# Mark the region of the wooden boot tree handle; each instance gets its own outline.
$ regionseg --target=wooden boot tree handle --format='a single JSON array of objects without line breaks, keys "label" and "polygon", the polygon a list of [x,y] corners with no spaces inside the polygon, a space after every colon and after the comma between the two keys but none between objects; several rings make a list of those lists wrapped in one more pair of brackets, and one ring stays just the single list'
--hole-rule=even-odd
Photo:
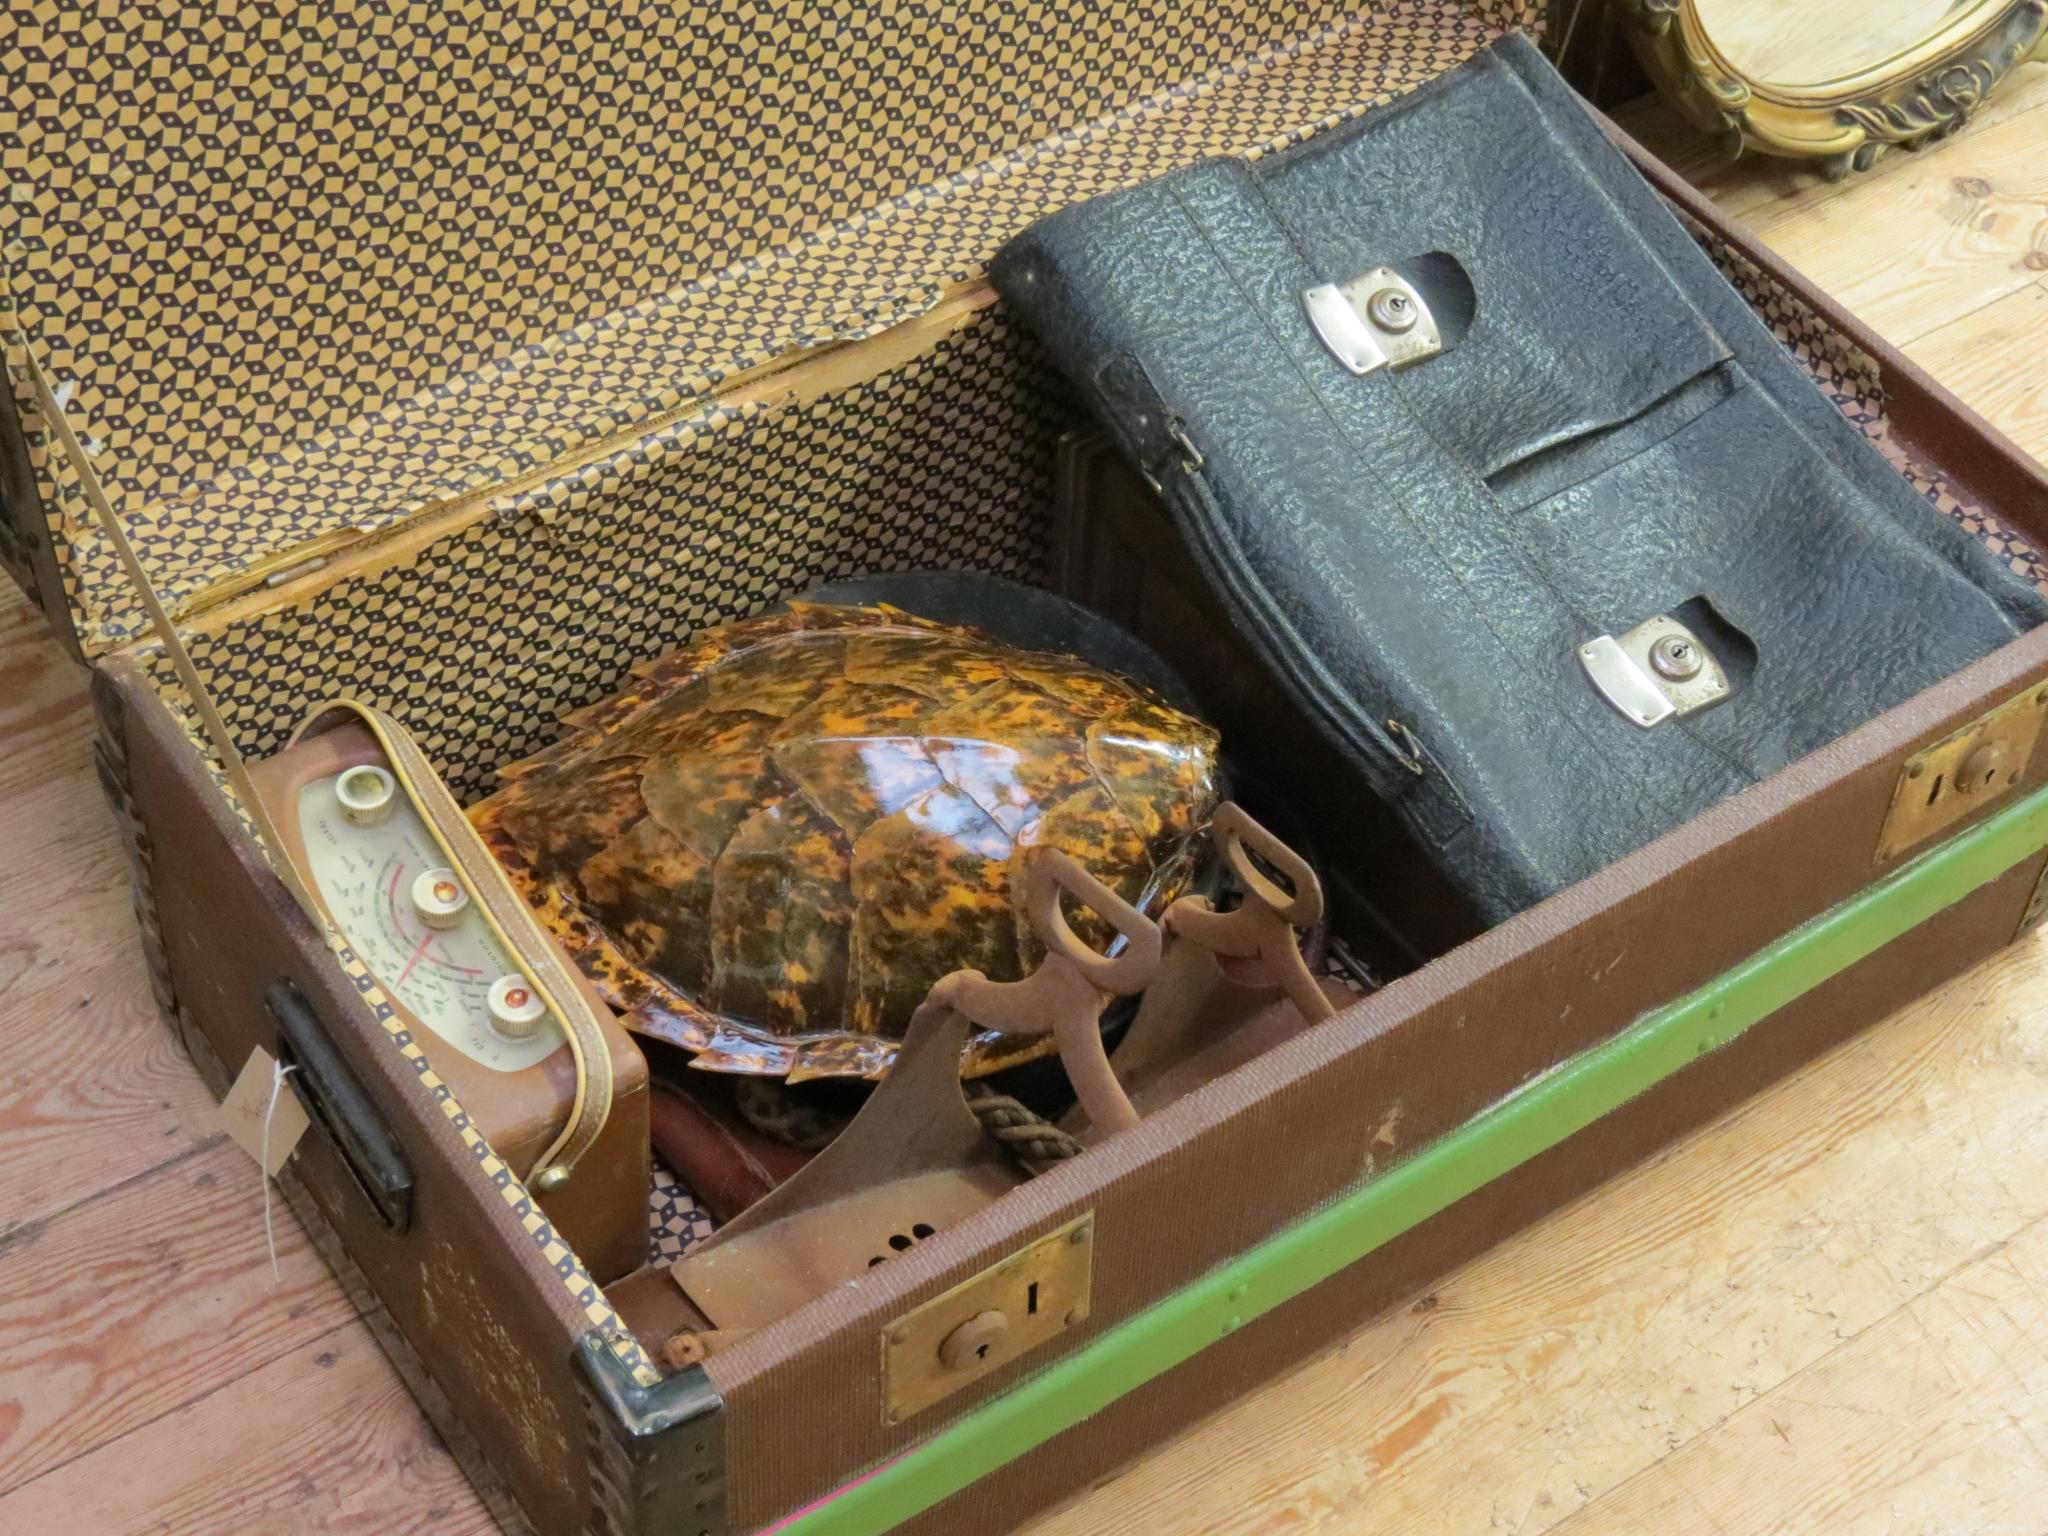
[{"label": "wooden boot tree handle", "polygon": [[[1140,1118],[1111,1070],[1098,1022],[1104,994],[1131,995],[1144,991],[1156,976],[1163,944],[1159,928],[1057,849],[1039,849],[1029,856],[1025,910],[1048,952],[1033,974],[1017,982],[994,982],[976,972],[957,973],[943,980],[933,992],[975,1025],[1005,1034],[1054,1034],[1062,1062],[1092,1126],[1105,1135],[1137,1126]],[[1105,921],[1127,943],[1123,953],[1109,957],[1090,948],[1070,927],[1061,898],[1070,897]]]},{"label": "wooden boot tree handle", "polygon": [[[1135,995],[1148,987],[1156,974],[1163,941],[1158,926],[1103,885],[1067,854],[1050,848],[1033,853],[1028,862],[1026,910],[1035,930],[1050,954],[1056,954],[1074,965],[1096,991],[1118,996]],[[1098,953],[1073,932],[1061,901],[1065,894],[1102,919],[1127,942],[1124,952],[1114,957]]]},{"label": "wooden boot tree handle", "polygon": [[[1332,1017],[1334,1009],[1303,959],[1294,929],[1320,921],[1325,905],[1320,883],[1308,862],[1255,821],[1233,802],[1224,802],[1211,820],[1211,835],[1220,845],[1223,857],[1244,888],[1246,898],[1231,912],[1216,912],[1200,897],[1183,898],[1168,909],[1163,922],[1168,935],[1186,939],[1222,957],[1254,958],[1306,1020],[1314,1024]],[[1293,888],[1284,890],[1256,862],[1262,860]]]}]

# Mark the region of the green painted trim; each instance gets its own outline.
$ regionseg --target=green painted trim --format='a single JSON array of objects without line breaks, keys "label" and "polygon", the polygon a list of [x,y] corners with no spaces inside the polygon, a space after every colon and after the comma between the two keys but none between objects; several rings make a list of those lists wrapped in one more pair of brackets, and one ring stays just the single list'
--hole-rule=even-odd
[{"label": "green painted trim", "polygon": [[1710,982],[1531,1082],[1406,1161],[1129,1319],[855,1484],[773,1528],[778,1536],[878,1536],[1098,1411],[1260,1315],[1301,1293],[1617,1108],[2048,846],[2048,789],[2044,789],[1928,852]]}]

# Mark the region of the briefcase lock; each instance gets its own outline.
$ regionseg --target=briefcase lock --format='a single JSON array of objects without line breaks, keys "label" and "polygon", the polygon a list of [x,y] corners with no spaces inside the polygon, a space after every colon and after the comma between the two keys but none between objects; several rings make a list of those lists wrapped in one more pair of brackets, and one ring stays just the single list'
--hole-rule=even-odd
[{"label": "briefcase lock", "polygon": [[1310,322],[1324,345],[1349,372],[1362,376],[1383,368],[1395,370],[1436,355],[1443,349],[1438,325],[1421,293],[1396,270],[1381,265],[1341,285],[1326,284],[1304,291],[1303,301]]},{"label": "briefcase lock", "polygon": [[1646,729],[1697,712],[1721,701],[1731,691],[1727,675],[1712,653],[1689,628],[1666,615],[1650,618],[1618,638],[1603,635],[1578,647],[1578,655],[1585,672],[1603,698],[1633,724]]}]

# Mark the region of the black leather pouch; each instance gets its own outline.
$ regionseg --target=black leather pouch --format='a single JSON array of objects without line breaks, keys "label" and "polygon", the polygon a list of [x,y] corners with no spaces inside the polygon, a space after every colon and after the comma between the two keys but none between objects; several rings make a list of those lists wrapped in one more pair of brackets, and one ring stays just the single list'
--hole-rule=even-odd
[{"label": "black leather pouch", "polygon": [[[1049,216],[1003,248],[993,270],[1001,295],[1044,339],[1128,457],[1160,490],[1176,536],[1238,637],[1285,690],[1321,762],[1342,764],[1315,811],[1342,820],[1367,792],[1392,810],[1482,921],[1496,921],[1586,875],[2048,619],[2041,596],[1911,488],[1813,385],[1526,40],[1515,37],[1388,107],[1260,161],[1213,160]],[[1351,310],[1364,324],[1373,293],[1413,291],[1442,335],[1436,354],[1359,373],[1310,296],[1386,267],[1399,281],[1357,284]],[[1656,619],[1675,620],[1685,635],[1652,658]],[[1700,661],[1721,692],[1668,676]],[[1373,332],[1397,349],[1410,332]]]}]

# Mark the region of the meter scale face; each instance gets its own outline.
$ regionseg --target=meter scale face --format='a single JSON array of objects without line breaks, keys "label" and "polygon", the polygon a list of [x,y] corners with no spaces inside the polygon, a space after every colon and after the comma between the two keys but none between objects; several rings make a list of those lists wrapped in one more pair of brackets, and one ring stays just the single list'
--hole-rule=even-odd
[{"label": "meter scale face", "polygon": [[567,1042],[561,1027],[532,994],[519,966],[445,866],[445,857],[406,796],[383,770],[356,768],[305,783],[299,798],[300,829],[315,887],[331,918],[387,992],[437,1037],[485,1067],[508,1072],[533,1067]]}]

